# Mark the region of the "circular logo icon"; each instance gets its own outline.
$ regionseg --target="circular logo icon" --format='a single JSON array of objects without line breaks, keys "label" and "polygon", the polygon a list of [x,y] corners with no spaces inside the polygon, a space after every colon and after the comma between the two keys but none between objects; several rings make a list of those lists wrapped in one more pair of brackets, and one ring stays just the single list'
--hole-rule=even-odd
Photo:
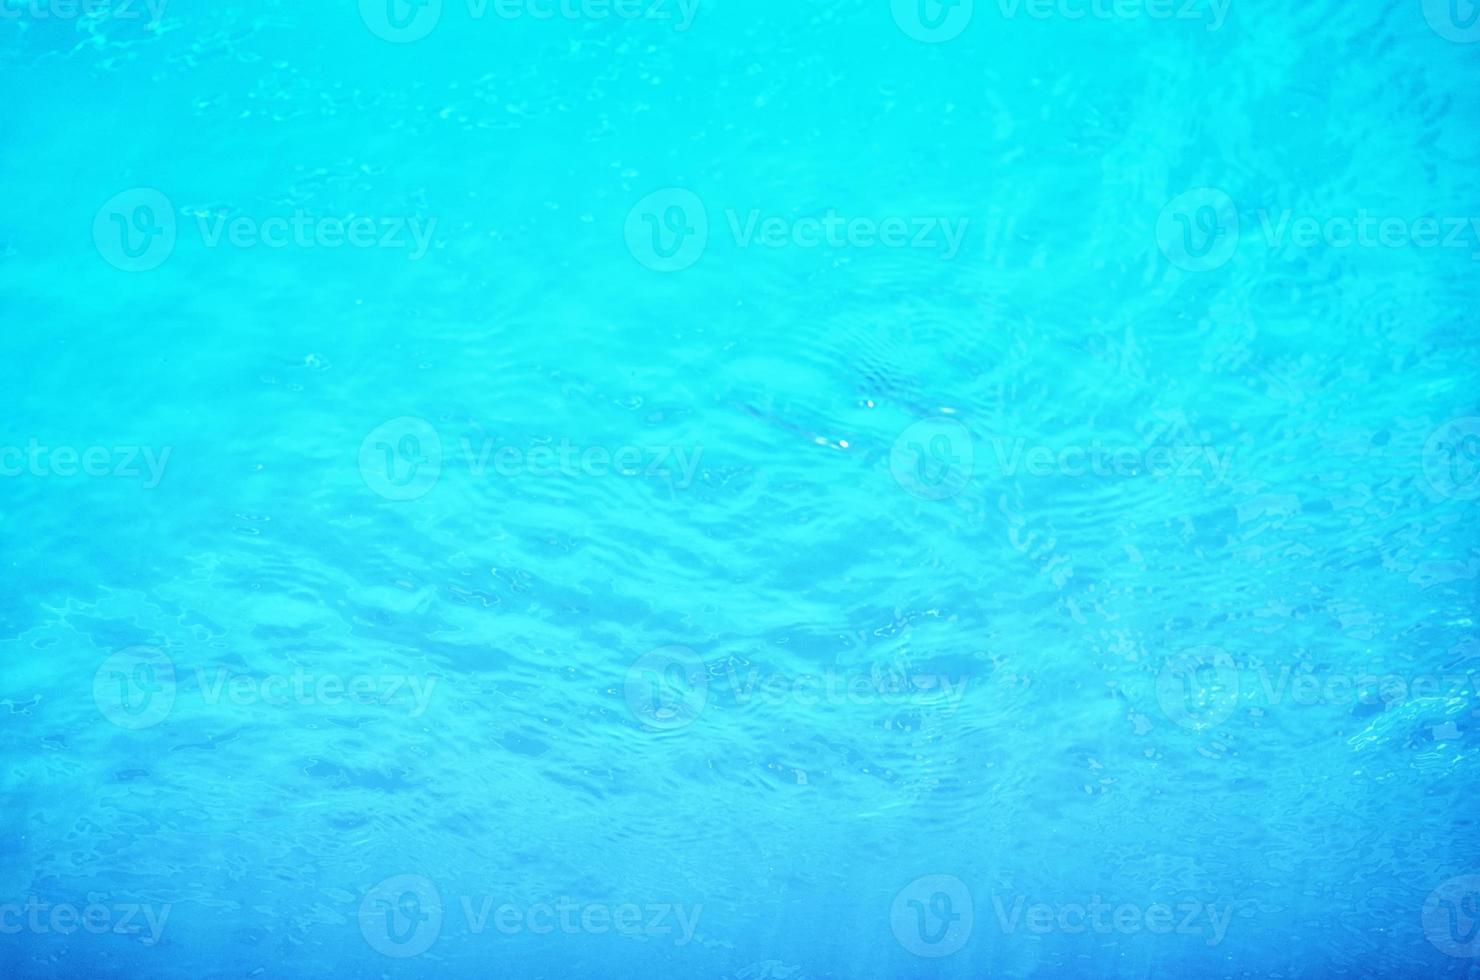
[{"label": "circular logo icon", "polygon": [[174,206],[162,192],[151,188],[134,188],[115,195],[100,207],[95,216],[92,230],[95,247],[104,260],[114,267],[127,272],[145,272],[159,267],[172,255],[177,239],[177,216]]},{"label": "circular logo icon", "polygon": [[891,450],[890,465],[892,475],[898,484],[912,495],[931,500],[941,500],[957,495],[969,484],[974,466],[974,448],[970,430],[963,424],[950,418],[935,418],[921,421],[910,426],[896,439]]},{"label": "circular logo icon", "polygon": [[368,434],[363,441],[359,453],[359,468],[363,480],[370,489],[384,498],[397,501],[408,501],[420,498],[430,492],[439,480],[442,464],[442,447],[436,430],[427,420],[416,417],[401,417],[382,424]]},{"label": "circular logo icon", "polygon": [[677,730],[692,724],[702,712],[707,702],[708,673],[702,658],[692,650],[682,646],[668,646],[652,650],[633,663],[627,672],[624,685],[625,698],[630,711],[643,725],[656,730]]},{"label": "circular logo icon", "polygon": [[1457,958],[1480,958],[1480,875],[1467,875],[1452,878],[1443,883],[1428,896],[1423,908],[1422,917],[1424,932],[1430,943],[1444,955]]},{"label": "circular logo icon", "polygon": [[437,940],[442,929],[443,913],[441,897],[433,883],[425,876],[408,874],[391,877],[374,886],[364,897],[359,908],[359,921],[361,932],[369,946],[377,952],[391,958],[410,958],[426,952]]},{"label": "circular logo icon", "polygon": [[914,40],[926,43],[943,43],[954,39],[962,34],[972,19],[974,8],[974,0],[890,0],[895,22],[903,33]]},{"label": "circular logo icon", "polygon": [[173,661],[162,651],[151,647],[133,647],[118,652],[107,658],[95,673],[93,684],[93,698],[102,715],[118,727],[130,730],[139,730],[155,726],[170,714],[176,697],[176,681]]},{"label": "circular logo icon", "polygon": [[1423,452],[1423,470],[1426,479],[1435,492],[1444,497],[1468,501],[1480,498],[1480,417],[1471,416],[1451,420],[1438,427],[1427,439]]},{"label": "circular logo icon", "polygon": [[1457,43],[1472,43],[1480,41],[1480,6],[1472,0],[1423,0],[1424,16],[1430,27],[1440,38]]},{"label": "circular logo icon", "polygon": [[1196,730],[1205,729],[1225,721],[1236,709],[1239,697],[1239,670],[1231,656],[1220,648],[1204,646],[1189,649],[1167,660],[1158,674],[1156,688],[1157,699],[1165,715],[1180,726]]},{"label": "circular logo icon", "polygon": [[694,265],[703,256],[708,240],[708,216],[702,201],[693,191],[677,188],[667,188],[648,195],[639,201],[628,213],[625,224],[625,233],[628,249],[637,261],[648,268],[660,272],[677,272]]},{"label": "circular logo icon", "polygon": [[1162,252],[1173,265],[1186,271],[1198,272],[1211,271],[1227,263],[1237,250],[1240,237],[1240,221],[1236,204],[1228,194],[1218,188],[1202,187],[1187,191],[1173,199],[1162,210],[1157,221],[1157,238]]},{"label": "circular logo icon", "polygon": [[896,939],[904,949],[917,956],[931,958],[948,956],[962,949],[969,940],[973,925],[973,903],[969,889],[960,879],[949,875],[928,875],[910,882],[895,896],[891,908],[891,929]]},{"label": "circular logo icon", "polygon": [[423,39],[435,29],[442,15],[443,0],[359,0],[361,19],[374,34],[384,40],[394,43],[409,43]]}]

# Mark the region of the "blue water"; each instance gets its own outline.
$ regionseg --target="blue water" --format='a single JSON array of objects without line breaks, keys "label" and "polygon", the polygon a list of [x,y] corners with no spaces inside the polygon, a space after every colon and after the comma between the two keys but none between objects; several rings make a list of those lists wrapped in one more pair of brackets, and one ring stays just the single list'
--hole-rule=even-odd
[{"label": "blue water", "polygon": [[1480,635],[1475,624],[1480,486],[1480,23],[1464,0],[1277,3],[1272,0],[842,0],[815,4],[728,0],[253,0],[0,0],[0,314],[0,977],[1109,978],[1480,977]]}]

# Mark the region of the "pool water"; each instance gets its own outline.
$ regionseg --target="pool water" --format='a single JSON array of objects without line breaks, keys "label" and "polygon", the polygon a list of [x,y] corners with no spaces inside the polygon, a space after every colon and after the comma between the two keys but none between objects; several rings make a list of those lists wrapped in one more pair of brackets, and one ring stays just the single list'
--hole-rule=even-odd
[{"label": "pool water", "polygon": [[380,977],[821,978],[1480,977],[1480,633],[1476,626],[1480,481],[1480,9],[1458,0],[1285,4],[1264,0],[324,0],[1,0],[0,358],[0,976],[92,978]]}]

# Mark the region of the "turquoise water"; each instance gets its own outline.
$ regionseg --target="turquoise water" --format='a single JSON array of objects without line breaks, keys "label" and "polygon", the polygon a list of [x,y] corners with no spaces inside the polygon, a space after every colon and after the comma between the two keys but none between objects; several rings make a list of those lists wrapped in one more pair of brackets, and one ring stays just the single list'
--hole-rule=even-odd
[{"label": "turquoise water", "polygon": [[812,4],[725,0],[481,0],[272,2],[0,0],[2,356],[0,510],[0,975],[22,977],[689,977],[794,980],[831,977],[1480,977],[1480,858],[1476,500],[1480,500],[1480,227],[1479,24],[1464,1],[1285,4],[1261,0],[857,0]]}]

